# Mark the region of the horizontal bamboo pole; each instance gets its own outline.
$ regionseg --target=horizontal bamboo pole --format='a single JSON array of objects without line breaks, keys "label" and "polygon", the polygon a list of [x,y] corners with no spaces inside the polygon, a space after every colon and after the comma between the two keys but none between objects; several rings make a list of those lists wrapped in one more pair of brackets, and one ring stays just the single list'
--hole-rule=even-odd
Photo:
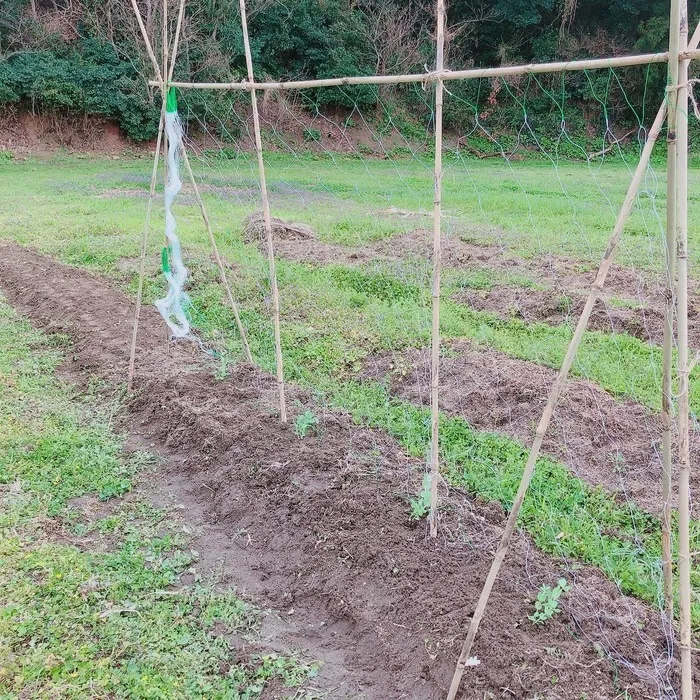
[{"label": "horizontal bamboo pole", "polygon": [[[425,73],[390,76],[362,76],[283,82],[254,82],[250,81],[219,83],[171,82],[173,86],[184,89],[233,90],[287,90],[356,85],[404,84],[405,83],[516,76],[526,74],[555,73],[580,70],[615,68],[642,65],[664,63],[668,61],[668,52],[584,60],[486,68],[479,68],[453,71],[445,70]],[[700,58],[700,49],[683,51],[679,57],[687,60]],[[149,81],[149,86],[160,87],[160,81]]]}]

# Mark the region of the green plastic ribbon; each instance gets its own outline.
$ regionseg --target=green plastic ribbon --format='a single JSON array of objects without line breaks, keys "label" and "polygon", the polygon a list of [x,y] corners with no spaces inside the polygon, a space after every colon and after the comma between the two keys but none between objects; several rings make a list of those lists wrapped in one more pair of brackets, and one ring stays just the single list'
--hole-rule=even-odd
[{"label": "green plastic ribbon", "polygon": [[166,113],[173,113],[177,112],[177,101],[176,88],[172,86],[168,89],[166,101]]},{"label": "green plastic ribbon", "polygon": [[170,250],[169,246],[165,246],[162,250],[161,263],[162,261],[162,269],[165,274],[169,274],[171,271],[169,259],[170,255]]}]

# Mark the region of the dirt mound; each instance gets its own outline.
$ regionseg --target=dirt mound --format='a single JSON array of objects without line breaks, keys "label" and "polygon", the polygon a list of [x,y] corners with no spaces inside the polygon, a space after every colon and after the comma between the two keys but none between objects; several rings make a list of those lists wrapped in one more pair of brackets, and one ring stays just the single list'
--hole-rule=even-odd
[{"label": "dirt mound", "polygon": [[[311,227],[304,224],[289,222],[271,216],[271,225],[273,240],[315,240],[317,236]],[[244,224],[244,238],[245,242],[266,245],[266,230],[263,213],[256,212],[246,217]]]},{"label": "dirt mound", "polygon": [[[249,366],[238,367],[230,379],[218,382],[203,356],[190,344],[164,345],[164,326],[155,312],[147,308],[142,315],[135,397],[128,406],[125,424],[134,437],[167,458],[155,478],[160,491],[173,493],[190,515],[204,516],[198,548],[205,562],[222,570],[224,579],[280,611],[278,644],[293,644],[326,663],[316,684],[332,698],[429,699],[443,696],[502,526],[502,513],[456,492],[442,520],[440,539],[427,539],[424,526],[409,522],[406,498],[416,490],[423,465],[409,458],[382,432],[358,428],[343,414],[323,414],[320,435],[300,439],[273,416],[274,379]],[[575,585],[565,602],[565,611],[540,628],[526,620],[538,587],[561,576],[565,566],[538,553],[525,536],[519,536],[500,576],[474,650],[482,662],[466,676],[462,698],[555,696],[568,699],[616,697],[625,689],[635,696],[666,696],[665,685],[677,681],[677,664],[664,665],[665,638],[657,612],[623,595],[595,569],[574,565],[565,574]],[[1,246],[0,285],[10,301],[42,328],[70,333],[76,343],[69,368],[79,377],[85,369],[115,383],[125,378],[133,306],[107,282],[15,246]],[[298,391],[295,398],[309,406],[309,399]]]}]

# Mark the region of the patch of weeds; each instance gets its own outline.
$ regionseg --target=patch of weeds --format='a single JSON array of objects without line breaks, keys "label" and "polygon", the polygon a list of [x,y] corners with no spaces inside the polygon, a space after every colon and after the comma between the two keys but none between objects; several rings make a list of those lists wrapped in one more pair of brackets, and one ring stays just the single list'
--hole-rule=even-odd
[{"label": "patch of weeds", "polygon": [[573,302],[572,298],[566,295],[559,296],[557,303],[557,309],[562,312],[566,314],[570,314],[573,308]]},{"label": "patch of weeds", "polygon": [[612,296],[605,299],[605,303],[610,306],[615,308],[638,309],[644,307],[644,303],[634,299],[623,298],[621,297]]},{"label": "patch of weeds", "polygon": [[305,128],[303,131],[303,137],[305,141],[310,142],[319,142],[321,139],[321,133],[319,129],[313,128]]},{"label": "patch of weeds", "polygon": [[296,436],[302,439],[311,433],[317,434],[319,421],[316,415],[309,409],[307,409],[295,419],[294,430]]},{"label": "patch of weeds", "polygon": [[410,501],[411,510],[410,519],[416,521],[420,520],[428,514],[430,510],[431,492],[431,485],[432,481],[430,472],[426,472],[423,477],[422,486],[421,490],[417,498],[412,498]]},{"label": "patch of weeds", "polygon": [[538,625],[544,624],[560,612],[559,604],[559,600],[564,593],[570,591],[571,587],[564,578],[560,578],[554,587],[544,584],[540,589],[534,604],[534,610],[533,614],[527,616],[529,620]]},{"label": "patch of weeds", "polygon": [[460,288],[465,289],[465,288],[479,290],[490,290],[496,286],[493,276],[489,271],[481,270],[471,272],[462,274],[456,281],[456,285]]},{"label": "patch of weeds", "polygon": [[403,282],[384,272],[366,272],[356,269],[341,267],[335,267],[331,273],[332,281],[342,289],[351,289],[355,292],[386,301],[417,300],[420,296],[420,289],[416,286]]}]

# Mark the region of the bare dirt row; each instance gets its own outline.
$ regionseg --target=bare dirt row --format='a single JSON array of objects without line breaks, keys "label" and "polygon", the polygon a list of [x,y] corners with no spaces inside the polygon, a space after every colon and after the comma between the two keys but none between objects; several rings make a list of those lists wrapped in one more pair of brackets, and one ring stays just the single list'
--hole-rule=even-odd
[{"label": "bare dirt row", "polygon": [[[490,562],[504,517],[500,509],[455,493],[437,542],[426,538],[424,525],[409,522],[406,499],[421,468],[383,433],[354,426],[345,415],[323,412],[321,435],[300,440],[273,415],[274,384],[270,377],[251,367],[240,366],[224,382],[216,379],[207,357],[191,344],[165,345],[163,323],[154,311],[145,308],[140,336],[135,396],[129,401],[122,418],[133,446],[147,446],[164,458],[150,482],[163,499],[171,495],[201,530],[196,549],[202,554],[202,565],[223,571],[223,580],[280,613],[263,630],[270,644],[300,649],[307,657],[325,662],[316,684],[334,698],[437,698],[444,694],[460,644]],[[463,698],[505,697],[614,698],[626,689],[635,697],[665,697],[677,679],[677,663],[664,664],[665,636],[656,611],[624,595],[596,569],[576,566],[564,573],[576,586],[567,596],[564,612],[540,628],[526,620],[538,587],[563,575],[562,564],[542,555],[521,534],[503,568],[474,651],[482,662],[465,677]],[[17,309],[46,331],[68,333],[74,342],[65,371],[79,382],[96,375],[115,387],[125,380],[133,305],[108,282],[17,246],[1,245],[0,250],[0,289]],[[310,403],[302,392],[291,392],[301,403]],[[233,657],[241,641],[231,639]]]}]

